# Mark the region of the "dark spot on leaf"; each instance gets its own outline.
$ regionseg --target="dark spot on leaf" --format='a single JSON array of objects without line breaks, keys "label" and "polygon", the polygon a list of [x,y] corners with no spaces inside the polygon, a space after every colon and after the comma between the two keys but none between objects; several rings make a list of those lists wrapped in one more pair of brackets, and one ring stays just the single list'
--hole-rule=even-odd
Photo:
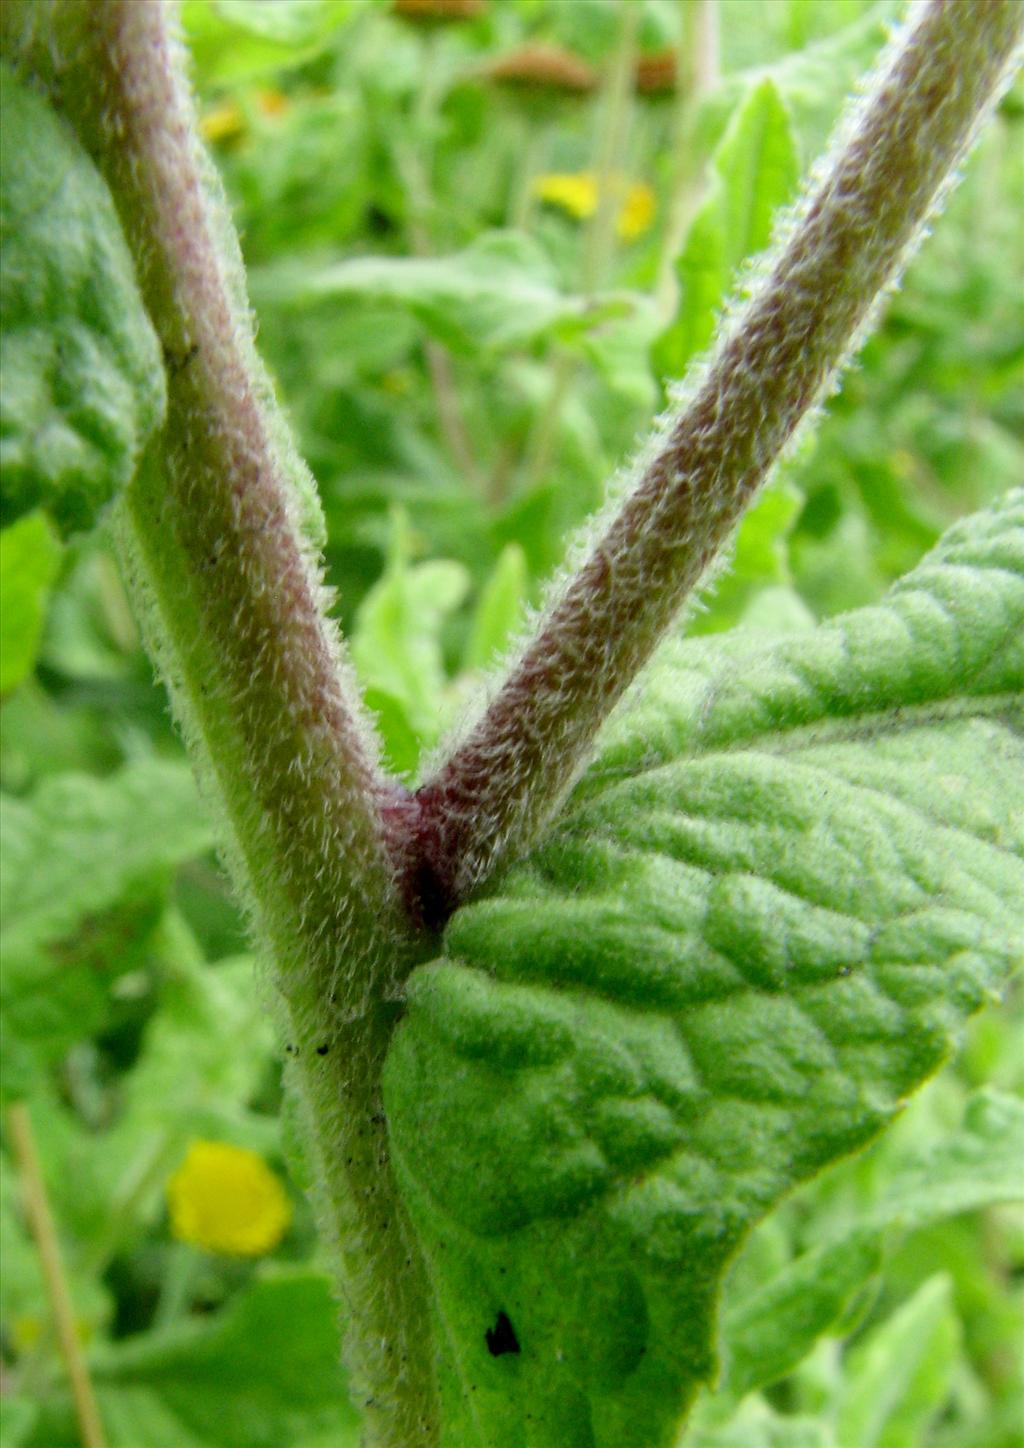
[{"label": "dark spot on leaf", "polygon": [[322,1057],[327,1055],[329,1050],[329,1045],[325,1043],[320,1045],[316,1049],[316,1053]]},{"label": "dark spot on leaf", "polygon": [[489,1353],[495,1357],[510,1353],[517,1355],[520,1351],[520,1346],[511,1322],[504,1310],[498,1312],[494,1327],[485,1331],[485,1340]]}]

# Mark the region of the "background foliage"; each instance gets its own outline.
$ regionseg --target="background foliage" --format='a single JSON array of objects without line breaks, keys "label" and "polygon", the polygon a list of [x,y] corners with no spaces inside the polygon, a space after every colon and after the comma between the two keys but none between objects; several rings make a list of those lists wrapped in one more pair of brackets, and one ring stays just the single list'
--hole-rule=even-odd
[{"label": "background foliage", "polygon": [[[320,486],[337,608],[393,767],[411,775],[562,560],[568,533],[591,512],[665,400],[664,387],[707,342],[718,306],[824,141],[844,99],[883,41],[894,6],[853,0],[720,0],[721,71],[696,103],[671,89],[667,52],[687,52],[687,10],[675,0],[500,0],[452,24],[430,24],[360,0],[186,0],[183,12],[205,127],[238,221],[266,356]],[[4,1092],[28,1103],[110,1441],[127,1445],[321,1445],[355,1442],[357,1415],[345,1400],[334,1318],[282,1095],[272,1028],[253,991],[242,923],[224,888],[180,746],[141,646],[104,532],[63,539],[39,511],[0,532],[3,647]],[[798,1192],[756,1232],[731,1275],[726,1304],[729,1373],[688,1430],[687,1445],[852,1445],[1013,1448],[1022,1414],[1024,1219],[1019,1208],[1024,1022],[1014,997],[976,1022],[961,1054],[876,1148]],[[947,525],[1024,477],[1024,91],[1012,91],[855,372],[741,527],[734,562],[691,629],[792,629],[873,599],[920,558]],[[2,1192],[3,1438],[12,1447],[77,1441],[37,1261],[6,1149]],[[174,1203],[204,1183],[183,1173],[195,1140],[241,1149],[207,1155],[214,1198],[235,1201],[238,1217],[189,1230]],[[645,61],[617,105],[603,81],[634,42]],[[290,1214],[266,1184],[267,1167],[286,1182]]]}]

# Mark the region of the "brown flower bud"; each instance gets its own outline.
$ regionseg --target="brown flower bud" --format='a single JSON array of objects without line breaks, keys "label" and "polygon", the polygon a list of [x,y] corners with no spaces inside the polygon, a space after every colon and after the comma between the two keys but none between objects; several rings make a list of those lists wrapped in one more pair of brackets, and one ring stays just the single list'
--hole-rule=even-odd
[{"label": "brown flower bud", "polygon": [[424,22],[449,22],[472,19],[480,15],[484,9],[484,0],[392,0],[392,12],[405,19]]},{"label": "brown flower bud", "polygon": [[598,79],[596,71],[578,55],[562,47],[548,44],[530,43],[508,52],[489,64],[481,73],[491,80],[519,87],[544,90],[558,90],[576,93],[588,92],[596,87]]}]

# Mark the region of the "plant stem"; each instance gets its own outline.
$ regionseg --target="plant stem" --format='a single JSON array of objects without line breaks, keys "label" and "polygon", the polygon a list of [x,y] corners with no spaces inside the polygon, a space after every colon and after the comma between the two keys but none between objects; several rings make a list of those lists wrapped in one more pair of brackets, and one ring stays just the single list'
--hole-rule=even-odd
[{"label": "plant stem", "polygon": [[[421,258],[432,257],[434,250],[427,221],[432,205],[430,173],[438,98],[438,78],[440,71],[434,37],[427,32],[421,47],[422,82],[418,91],[414,117],[414,138],[408,146],[398,145],[397,159],[409,202],[408,228],[413,254]],[[451,356],[447,348],[435,339],[427,337],[424,342],[424,354],[436,404],[439,426],[455,464],[479,491],[483,491],[483,482],[476,464],[455,381]]]},{"label": "plant stem", "polygon": [[671,315],[677,290],[675,262],[702,195],[702,159],[696,151],[696,121],[701,102],[719,80],[718,0],[682,0],[683,34],[673,132],[673,167],[656,286],[656,299],[659,311],[667,317]]},{"label": "plant stem", "polygon": [[117,522],[123,558],[149,644],[165,675],[209,800],[222,814],[230,864],[272,971],[290,1063],[307,1123],[322,1237],[339,1265],[349,1330],[346,1353],[371,1440],[395,1448],[435,1442],[438,1430],[425,1282],[420,1259],[391,1172],[379,1081],[402,982],[416,957],[417,943],[402,910],[385,847],[380,805],[394,790],[377,768],[377,745],[332,625],[314,551],[303,535],[302,487],[309,486],[254,350],[240,257],[216,178],[201,149],[168,5],[130,0],[17,7],[5,22],[98,163],[113,194],[168,366],[168,414],[164,432],[123,500]]},{"label": "plant stem", "polygon": [[189,1307],[202,1259],[191,1244],[176,1242],[169,1249],[161,1290],[153,1320],[154,1328],[161,1329],[185,1316]]},{"label": "plant stem", "polygon": [[930,0],[884,58],[870,92],[843,126],[826,165],[817,174],[747,303],[729,317],[715,349],[640,462],[638,481],[576,574],[556,589],[540,625],[483,715],[416,795],[415,830],[401,851],[408,905],[436,926],[483,880],[533,840],[582,766],[599,728],[713,562],[801,420],[833,383],[842,361],[868,327],[881,292],[897,277],[934,206],[1001,87],[1024,28],[1024,6],[1016,0]]},{"label": "plant stem", "polygon": [[[618,41],[602,89],[600,123],[596,139],[594,163],[597,203],[584,235],[581,293],[588,302],[594,300],[614,256],[617,220],[623,199],[621,192],[621,169],[630,127],[632,85],[641,9],[629,0],[620,4]],[[563,407],[572,385],[580,359],[564,349],[556,355],[548,395],[535,420],[527,442],[519,489],[526,494],[545,477],[556,448]]]},{"label": "plant stem", "polygon": [[629,130],[637,38],[641,15],[640,7],[627,0],[620,7],[619,34],[604,90],[603,111],[594,166],[597,190],[597,205],[586,234],[584,246],[583,294],[589,301],[603,284],[615,252],[616,224],[623,200],[621,172]]},{"label": "plant stem", "polygon": [[18,1103],[8,1109],[8,1123],[12,1145],[20,1174],[26,1218],[39,1254],[47,1293],[54,1319],[58,1340],[67,1371],[82,1442],[86,1448],[105,1448],[106,1442],[95,1394],[78,1337],[72,1302],[55,1225],[28,1113],[24,1104]]}]

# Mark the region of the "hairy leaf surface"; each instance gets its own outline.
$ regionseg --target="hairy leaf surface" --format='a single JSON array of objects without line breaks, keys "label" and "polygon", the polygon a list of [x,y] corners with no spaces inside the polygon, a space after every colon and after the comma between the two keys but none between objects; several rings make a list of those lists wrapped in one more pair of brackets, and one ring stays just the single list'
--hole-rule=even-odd
[{"label": "hairy leaf surface", "polygon": [[384,1082],[396,1166],[431,1269],[448,1444],[535,1448],[617,1448],[669,1444],[696,1388],[716,1375],[716,1308],[723,1271],[751,1226],[792,1186],[871,1139],[951,1051],[962,1018],[977,1009],[1024,956],[1024,496],[1021,492],[959,526],[879,604],[777,642],[737,632],[724,642],[669,644],[613,727],[546,843],[502,881],[497,892],[462,909],[448,926],[443,957],[412,975],[406,1017],[395,1033]]},{"label": "hairy leaf surface", "polygon": [[90,528],[100,507],[130,480],[145,441],[162,418],[166,398],[160,348],[138,292],[132,265],[110,194],[94,165],[48,104],[5,65],[0,66],[0,123],[4,137],[3,179],[0,188],[0,305],[4,334],[2,381],[0,385],[0,451],[3,479],[0,519],[5,523],[42,504],[65,531]]}]

